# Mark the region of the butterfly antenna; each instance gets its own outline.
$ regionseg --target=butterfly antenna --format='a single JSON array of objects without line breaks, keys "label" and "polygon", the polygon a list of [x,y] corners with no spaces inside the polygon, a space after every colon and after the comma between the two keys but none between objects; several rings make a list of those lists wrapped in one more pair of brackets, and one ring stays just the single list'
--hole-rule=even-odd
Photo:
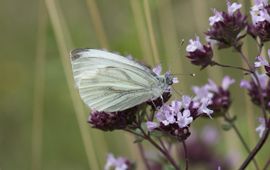
[{"label": "butterfly antenna", "polygon": [[187,73],[189,74],[181,73],[177,73],[175,74],[170,74],[173,75],[177,75],[188,76],[195,77],[197,75],[194,73]]},{"label": "butterfly antenna", "polygon": [[176,93],[179,97],[183,96],[183,94],[179,92],[172,86],[172,88]]}]

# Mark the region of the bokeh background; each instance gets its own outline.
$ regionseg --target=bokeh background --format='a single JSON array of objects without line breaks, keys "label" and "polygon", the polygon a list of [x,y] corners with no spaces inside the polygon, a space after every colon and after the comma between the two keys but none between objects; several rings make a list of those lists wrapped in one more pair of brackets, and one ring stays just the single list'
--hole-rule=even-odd
[{"label": "bokeh background", "polygon": [[[91,128],[87,123],[89,112],[78,97],[71,74],[69,59],[69,51],[75,48],[87,47],[92,48],[104,48],[125,55],[131,55],[135,58],[145,62],[152,66],[161,63],[165,70],[169,69],[174,73],[196,73],[197,77],[179,76],[181,83],[175,87],[182,93],[191,94],[191,85],[201,85],[207,82],[208,77],[219,83],[224,75],[230,75],[238,81],[232,88],[233,103],[231,113],[238,116],[237,124],[249,146],[253,148],[258,138],[254,128],[258,125],[256,118],[260,115],[258,109],[251,104],[248,97],[243,90],[239,90],[239,80],[244,77],[241,72],[216,68],[202,70],[190,64],[185,57],[185,47],[189,39],[198,34],[204,42],[203,32],[208,29],[208,17],[212,15],[211,8],[226,10],[226,2],[218,0],[97,0],[2,0],[0,7],[0,101],[0,170],[41,170],[56,170],[63,169],[67,170],[102,169],[108,152],[126,156],[132,160],[138,161],[137,166],[142,169],[141,159],[137,150],[137,146],[133,142],[134,138],[121,132],[102,132]],[[192,125],[196,131],[207,125],[215,126],[220,139],[215,148],[220,155],[224,155],[235,160],[232,164],[235,168],[244,160],[247,154],[232,130],[228,132],[223,131],[221,127],[223,120],[204,119],[196,122]],[[228,64],[241,65],[240,57],[230,49],[215,52],[215,56],[217,60]],[[244,47],[245,53],[254,59],[256,52],[255,44],[248,36]],[[269,145],[264,147],[257,157],[257,161],[262,165],[269,158]],[[251,2],[242,0],[243,6],[242,11],[249,11]],[[147,147],[151,153],[155,151],[152,147]],[[254,169],[254,165],[250,164],[249,169]],[[181,47],[181,40],[185,41]]]}]

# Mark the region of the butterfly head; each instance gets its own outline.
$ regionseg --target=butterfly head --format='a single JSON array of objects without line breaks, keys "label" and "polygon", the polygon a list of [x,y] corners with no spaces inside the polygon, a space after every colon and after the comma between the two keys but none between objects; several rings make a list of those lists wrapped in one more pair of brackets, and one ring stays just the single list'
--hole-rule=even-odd
[{"label": "butterfly head", "polygon": [[167,85],[171,85],[174,84],[174,80],[175,78],[169,73],[171,72],[166,72],[165,75],[165,82]]}]

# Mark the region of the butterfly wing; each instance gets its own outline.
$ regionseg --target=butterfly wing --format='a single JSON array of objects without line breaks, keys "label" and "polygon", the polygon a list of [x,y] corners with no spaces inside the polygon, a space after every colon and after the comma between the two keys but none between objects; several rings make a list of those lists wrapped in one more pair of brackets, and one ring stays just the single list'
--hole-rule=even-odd
[{"label": "butterfly wing", "polygon": [[124,110],[132,107],[150,99],[161,95],[163,91],[159,86],[159,81],[154,73],[146,67],[136,62],[112,53],[96,50],[83,50],[72,52],[72,67],[76,84],[79,89],[80,95],[84,102],[91,108],[100,111],[112,112]]}]

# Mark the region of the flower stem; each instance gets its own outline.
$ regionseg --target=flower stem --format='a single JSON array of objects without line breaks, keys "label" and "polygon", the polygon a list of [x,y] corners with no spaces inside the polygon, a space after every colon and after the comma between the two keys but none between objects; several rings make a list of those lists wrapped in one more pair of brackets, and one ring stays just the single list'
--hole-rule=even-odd
[{"label": "flower stem", "polygon": [[147,140],[155,147],[165,156],[175,169],[176,170],[180,170],[180,168],[176,163],[169,153],[161,148],[148,134],[146,134],[144,130],[140,127],[139,128],[140,130],[144,136],[144,139]]},{"label": "flower stem", "polygon": [[140,152],[140,154],[142,157],[142,159],[147,170],[151,170],[151,168],[145,155],[144,149],[142,144],[140,143],[138,143],[138,147]]},{"label": "flower stem", "polygon": [[263,170],[267,170],[270,166],[270,160],[269,158],[265,165],[263,169]]},{"label": "flower stem", "polygon": [[270,129],[268,126],[265,130],[264,134],[263,135],[260,139],[256,146],[255,147],[248,156],[247,158],[240,167],[240,168],[238,169],[243,170],[247,167],[251,160],[253,160],[256,155],[258,152],[262,147],[266,141],[269,135]]},{"label": "flower stem", "polygon": [[248,69],[236,66],[233,66],[229,65],[221,64],[215,61],[212,61],[211,66],[218,66],[226,68],[231,68],[240,70],[245,71],[251,73],[252,71]]},{"label": "flower stem", "polygon": [[[251,152],[251,151],[249,147],[245,141],[239,130],[235,124],[229,116],[230,115],[226,115],[225,113],[224,117],[225,121],[230,124],[233,129],[241,142],[248,153],[249,155]],[[257,161],[255,159],[253,160],[254,166],[255,166],[257,170],[259,169]]]},{"label": "flower stem", "polygon": [[188,167],[189,163],[188,156],[187,147],[185,141],[182,141],[184,151],[185,157],[185,170],[188,170],[189,165]]},{"label": "flower stem", "polygon": [[255,71],[254,72],[254,67],[252,67],[248,60],[248,59],[243,52],[241,48],[236,48],[235,46],[235,48],[239,53],[242,58],[246,63],[248,66],[251,71],[252,69],[252,74],[254,77],[258,85],[259,94],[260,100],[260,108],[261,106],[262,113],[264,116],[266,128],[263,135],[258,142],[254,148],[250,153],[246,159],[243,163],[240,168],[241,170],[246,168],[251,161],[252,160],[253,160],[256,155],[265,143],[269,135],[270,129],[269,125],[269,121],[267,118],[267,114],[265,108],[263,95],[262,91],[262,87],[258,77]]}]

